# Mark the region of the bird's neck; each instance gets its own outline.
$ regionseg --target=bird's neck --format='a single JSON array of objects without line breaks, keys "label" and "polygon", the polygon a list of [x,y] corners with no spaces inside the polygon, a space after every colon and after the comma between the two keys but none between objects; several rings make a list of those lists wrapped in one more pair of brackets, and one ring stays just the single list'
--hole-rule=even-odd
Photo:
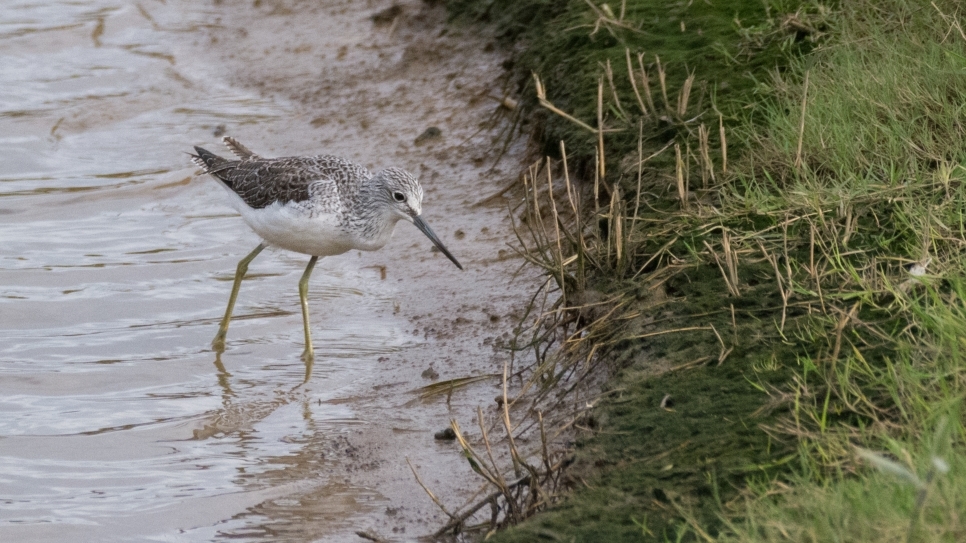
[{"label": "bird's neck", "polygon": [[380,213],[385,211],[384,198],[380,193],[380,188],[371,176],[364,182],[357,185],[355,193],[350,196],[351,202],[351,215],[355,217],[364,218],[368,220],[379,215]]},{"label": "bird's neck", "polygon": [[374,249],[380,248],[388,242],[392,235],[395,225],[401,218],[392,209],[381,192],[381,187],[370,183],[364,183],[359,186],[351,213],[354,232],[364,243]]}]

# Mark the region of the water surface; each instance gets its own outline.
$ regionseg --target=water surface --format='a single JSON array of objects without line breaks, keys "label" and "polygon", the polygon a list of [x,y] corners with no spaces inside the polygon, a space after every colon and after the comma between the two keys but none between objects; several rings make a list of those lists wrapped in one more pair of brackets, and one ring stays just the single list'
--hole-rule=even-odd
[{"label": "water surface", "polygon": [[[318,312],[338,312],[338,318],[316,318],[313,324],[317,361],[312,380],[303,386],[302,332],[296,283],[307,258],[285,252],[266,252],[251,266],[229,334],[229,349],[218,362],[209,346],[228,295],[236,262],[259,242],[226,204],[216,183],[194,176],[186,153],[194,142],[217,142],[223,129],[253,126],[264,132],[296,113],[293,105],[209,78],[203,59],[193,58],[186,44],[217,19],[220,7],[204,2],[49,1],[25,0],[0,3],[0,254],[0,541],[127,540],[202,541],[223,537],[272,540],[294,524],[334,522],[381,502],[378,492],[327,479],[327,452],[346,446],[341,435],[359,421],[356,411],[336,399],[374,370],[379,356],[399,350],[414,341],[394,319],[372,316],[391,314],[397,291],[374,269],[361,268],[348,258],[327,260],[313,275],[311,302]],[[285,507],[284,496],[299,495],[298,503]]]}]

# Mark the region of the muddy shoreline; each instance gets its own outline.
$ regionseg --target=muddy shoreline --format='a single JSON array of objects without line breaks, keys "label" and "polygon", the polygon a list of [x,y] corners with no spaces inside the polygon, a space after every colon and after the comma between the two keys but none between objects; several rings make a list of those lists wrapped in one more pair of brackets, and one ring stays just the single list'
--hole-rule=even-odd
[{"label": "muddy shoreline", "polygon": [[[538,276],[511,256],[506,244],[513,239],[503,197],[481,202],[516,178],[525,150],[519,141],[500,159],[496,138],[503,56],[487,37],[447,27],[444,8],[420,2],[369,2],[361,10],[358,2],[261,2],[256,8],[225,9],[220,19],[195,44],[198,61],[209,65],[214,77],[293,103],[299,112],[287,130],[265,133],[256,124],[224,127],[225,131],[264,155],[331,153],[344,156],[376,169],[392,165],[410,169],[421,178],[425,191],[424,216],[466,267],[462,274],[429,247],[417,231],[401,224],[389,246],[376,253],[350,253],[341,257],[384,277],[395,290],[392,314],[374,315],[376,319],[404,319],[414,341],[397,352],[379,358],[374,373],[331,402],[349,407],[358,419],[324,451],[328,465],[323,475],[296,460],[281,472],[281,478],[295,482],[310,476],[328,479],[319,491],[260,503],[251,512],[267,517],[266,527],[290,540],[347,541],[360,529],[390,539],[409,539],[431,533],[448,520],[417,483],[406,461],[411,461],[431,490],[454,510],[481,486],[453,441],[435,441],[433,434],[449,425],[450,418],[473,424],[477,406],[492,410],[500,381],[492,379],[446,396],[420,400],[413,390],[434,382],[499,373],[507,354],[497,347],[518,320],[521,302],[537,286]],[[334,509],[324,490],[338,484],[371,490],[372,501]],[[338,309],[315,301],[313,319],[338,319]],[[271,517],[285,510],[298,521],[280,523]],[[306,385],[307,394],[326,383],[313,380]],[[298,513],[278,504],[295,499]],[[231,336],[224,363],[230,367]]]},{"label": "muddy shoreline", "polygon": [[[515,255],[504,188],[516,183],[528,142],[499,140],[506,112],[500,109],[504,55],[487,34],[447,24],[445,7],[430,2],[278,0],[220,2],[91,0],[58,4],[30,0],[0,6],[0,52],[9,62],[0,73],[3,82],[0,191],[0,393],[0,477],[4,482],[0,526],[2,541],[356,541],[360,530],[391,541],[413,540],[436,531],[449,520],[416,481],[409,464],[447,507],[455,511],[484,485],[453,441],[433,438],[456,419],[474,442],[478,408],[494,420],[508,343],[541,276]],[[304,382],[302,326],[297,285],[308,257],[267,249],[253,262],[239,295],[224,354],[216,356],[210,346],[227,301],[236,264],[260,242],[228,205],[223,190],[189,163],[193,144],[219,152],[221,136],[230,135],[263,156],[335,154],[376,170],[396,165],[417,174],[424,188],[423,217],[465,267],[457,270],[416,228],[401,222],[388,246],[374,253],[352,252],[318,261],[308,291],[316,359],[310,380]],[[475,381],[450,393],[420,396],[421,388],[464,377]],[[490,518],[488,507],[470,522]]]}]

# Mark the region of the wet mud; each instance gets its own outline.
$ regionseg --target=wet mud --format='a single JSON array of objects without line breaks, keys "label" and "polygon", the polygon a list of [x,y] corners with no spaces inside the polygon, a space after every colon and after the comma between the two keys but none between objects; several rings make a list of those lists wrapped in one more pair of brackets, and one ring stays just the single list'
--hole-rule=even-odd
[{"label": "wet mud", "polygon": [[[0,476],[3,482],[0,540],[176,540],[352,541],[360,529],[390,540],[411,540],[434,531],[447,520],[414,479],[407,458],[440,499],[456,508],[481,487],[453,441],[433,439],[454,418],[470,426],[479,407],[494,409],[500,373],[509,354],[501,348],[539,280],[507,246],[514,240],[503,197],[491,197],[516,179],[524,153],[522,141],[502,153],[497,134],[503,56],[487,37],[445,25],[445,9],[424,2],[282,1],[253,2],[94,4],[46,24],[44,5],[15,8],[9,27],[0,28],[0,46],[22,66],[0,75],[23,92],[7,94],[2,113],[5,172],[0,172],[0,232],[6,244],[0,268],[0,395]],[[197,175],[186,154],[193,144],[216,150],[222,135],[231,135],[261,155],[337,154],[375,170],[394,165],[415,172],[425,188],[423,216],[467,270],[461,273],[416,229],[401,222],[390,245],[375,253],[354,252],[319,260],[309,294],[317,359],[305,383],[297,283],[308,257],[269,249],[253,262],[239,297],[224,354],[217,358],[209,347],[230,290],[235,264],[258,243],[212,180]],[[419,387],[474,375],[484,379],[448,395],[420,399]]]}]

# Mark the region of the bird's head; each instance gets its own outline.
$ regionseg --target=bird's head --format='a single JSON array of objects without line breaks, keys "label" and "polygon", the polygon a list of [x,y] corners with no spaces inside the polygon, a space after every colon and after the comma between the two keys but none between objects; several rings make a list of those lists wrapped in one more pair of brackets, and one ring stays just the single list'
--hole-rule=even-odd
[{"label": "bird's head", "polygon": [[400,218],[412,222],[412,218],[420,215],[423,196],[423,190],[418,180],[413,174],[398,168],[388,168],[377,173],[375,177],[379,191],[378,197]]},{"label": "bird's head", "polygon": [[384,202],[391,211],[398,219],[405,220],[412,223],[432,241],[437,248],[455,264],[458,268],[463,269],[460,263],[451,254],[421,217],[421,208],[423,196],[423,190],[418,180],[413,174],[398,168],[388,168],[377,173],[373,179],[377,188],[377,198]]}]

